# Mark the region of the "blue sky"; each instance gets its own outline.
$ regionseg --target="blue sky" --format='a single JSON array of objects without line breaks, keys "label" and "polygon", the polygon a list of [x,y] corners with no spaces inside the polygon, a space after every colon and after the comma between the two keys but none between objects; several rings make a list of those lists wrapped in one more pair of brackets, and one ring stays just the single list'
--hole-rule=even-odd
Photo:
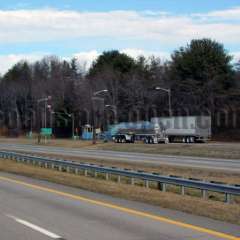
[{"label": "blue sky", "polygon": [[49,0],[26,1],[8,0],[0,3],[0,9],[32,9],[46,7],[50,7],[60,9],[71,9],[83,11],[99,11],[122,10],[132,10],[141,11],[145,10],[162,11],[167,11],[175,13],[182,13],[203,12],[215,10],[221,10],[238,6],[240,5],[239,0],[203,0],[199,1],[193,0],[167,0],[163,1],[159,0],[126,0],[122,1],[116,0],[103,0],[99,1],[95,0],[55,0],[47,1]]},{"label": "blue sky", "polygon": [[56,55],[68,59],[74,56],[78,57],[80,62],[90,62],[98,56],[103,50],[118,49],[134,57],[140,54],[148,56],[155,55],[167,60],[173,50],[185,45],[193,38],[209,37],[223,43],[225,47],[237,60],[240,56],[240,0],[203,0],[199,1],[191,0],[127,0],[123,1],[105,0],[100,1],[86,0],[53,0],[23,1],[9,0],[0,2],[0,73],[4,73],[13,64],[23,58],[33,62],[45,55]]}]

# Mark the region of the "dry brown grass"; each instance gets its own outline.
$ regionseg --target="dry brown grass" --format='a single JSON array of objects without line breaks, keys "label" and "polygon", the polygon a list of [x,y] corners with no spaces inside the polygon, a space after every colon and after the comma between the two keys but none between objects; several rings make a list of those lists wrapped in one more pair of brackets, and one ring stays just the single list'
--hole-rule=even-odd
[{"label": "dry brown grass", "polygon": [[156,154],[176,155],[183,156],[209,157],[215,158],[236,159],[240,159],[240,143],[214,143],[192,144],[175,143],[169,144],[158,144],[150,145],[141,143],[129,144],[124,144],[108,143],[106,144],[102,143],[95,146],[95,148],[103,150],[121,151],[128,152],[138,152]]},{"label": "dry brown grass", "polygon": [[[205,144],[185,144],[181,143],[167,144],[158,144],[150,145],[141,143],[129,144],[117,144],[112,142],[104,143],[99,141],[96,145],[92,145],[91,141],[74,140],[66,139],[51,139],[47,144],[47,146],[69,147],[76,148],[81,148],[118,151],[133,152],[151,153],[160,154],[188,156],[209,157],[217,158],[236,159],[240,159],[240,143],[218,143],[214,142]],[[9,138],[0,138],[0,142],[11,143],[33,144],[37,144],[37,140],[35,139],[19,138],[15,139]],[[45,145],[43,141],[40,145]]]},{"label": "dry brown grass", "polygon": [[135,170],[142,170],[148,172],[155,172],[159,173],[163,175],[171,175],[180,176],[186,178],[198,178],[207,181],[213,181],[224,182],[230,184],[240,184],[240,173],[235,173],[224,171],[203,169],[197,168],[193,168],[173,166],[164,165],[164,164],[158,166],[149,164],[148,163],[124,162],[117,160],[113,160],[89,159],[78,157],[68,156],[64,156],[53,154],[46,154],[40,153],[42,154],[33,154],[39,156],[44,156],[61,159],[71,160],[79,162],[83,162],[109,166],[115,167],[124,168]]},{"label": "dry brown grass", "polygon": [[92,191],[126,199],[138,201],[156,205],[166,208],[169,208],[182,211],[193,214],[200,215],[212,218],[237,224],[240,224],[240,204],[225,204],[221,202],[212,201],[188,196],[183,196],[172,193],[164,193],[157,190],[144,188],[142,187],[116,183],[112,181],[107,181],[61,172],[51,170],[18,163],[8,160],[0,160],[0,171],[8,172],[28,176],[34,178],[41,179],[62,184]]}]

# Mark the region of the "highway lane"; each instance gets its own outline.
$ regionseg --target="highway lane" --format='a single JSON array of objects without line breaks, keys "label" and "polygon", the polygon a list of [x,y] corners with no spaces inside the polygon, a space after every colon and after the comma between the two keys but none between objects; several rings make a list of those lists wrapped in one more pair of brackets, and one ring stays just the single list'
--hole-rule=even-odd
[{"label": "highway lane", "polygon": [[[42,239],[91,240],[95,239],[104,240],[191,240],[219,240],[223,239],[240,240],[240,226],[225,223],[170,210],[163,209],[145,204],[124,200],[60,185],[0,172],[0,240],[19,239],[17,240],[30,239]],[[50,235],[43,234],[45,232],[54,234],[55,238]],[[29,227],[30,226],[35,226],[35,228]]]},{"label": "highway lane", "polygon": [[106,160],[116,160],[124,162],[131,162],[140,163],[138,162],[154,165],[158,165],[165,164],[169,165],[185,167],[189,167],[220,170],[236,172],[240,172],[240,159],[233,159],[235,160],[225,159],[206,158],[200,157],[178,156],[173,156],[157,154],[150,154],[127,152],[108,151],[102,150],[79,149],[73,148],[68,148],[56,147],[44,146],[17,144],[0,143],[0,149],[10,150],[15,151],[20,151],[36,153],[46,153],[59,155],[64,156],[71,156],[85,158],[90,158]]}]

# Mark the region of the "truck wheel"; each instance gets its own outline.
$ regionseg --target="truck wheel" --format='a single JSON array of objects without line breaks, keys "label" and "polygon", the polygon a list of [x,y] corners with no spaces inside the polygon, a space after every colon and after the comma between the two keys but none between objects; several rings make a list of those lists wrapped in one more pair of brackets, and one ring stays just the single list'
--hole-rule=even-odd
[{"label": "truck wheel", "polygon": [[164,142],[166,144],[168,144],[170,142],[168,137],[167,137]]}]

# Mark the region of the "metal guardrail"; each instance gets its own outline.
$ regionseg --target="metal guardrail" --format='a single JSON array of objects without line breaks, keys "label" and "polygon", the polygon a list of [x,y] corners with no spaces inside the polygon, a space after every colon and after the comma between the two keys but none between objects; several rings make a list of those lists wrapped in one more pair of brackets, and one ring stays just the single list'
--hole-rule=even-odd
[{"label": "metal guardrail", "polygon": [[114,175],[118,176],[118,182],[122,181],[121,180],[121,176],[131,178],[131,184],[135,184],[135,179],[142,179],[145,183],[145,187],[149,187],[149,182],[157,182],[160,190],[166,191],[166,185],[173,185],[181,187],[181,194],[184,195],[185,193],[185,188],[189,188],[198,189],[202,191],[202,197],[207,198],[207,191],[221,193],[225,194],[225,201],[229,203],[231,202],[231,195],[236,195],[240,196],[240,185],[228,185],[224,183],[214,182],[205,182],[199,179],[191,178],[187,179],[176,176],[164,176],[157,173],[149,173],[142,171],[135,171],[128,169],[124,169],[113,167],[108,167],[100,165],[91,164],[85,163],[80,163],[72,161],[55,159],[47,157],[43,157],[25,154],[13,152],[0,151],[0,158],[9,159],[15,160],[19,162],[23,162],[35,164],[49,168],[56,168],[60,171],[74,172],[74,173],[78,174],[79,170],[83,170],[86,177],[89,171],[94,172],[94,176],[97,176],[97,173],[101,173],[105,174],[105,178],[108,180],[110,175]]}]

